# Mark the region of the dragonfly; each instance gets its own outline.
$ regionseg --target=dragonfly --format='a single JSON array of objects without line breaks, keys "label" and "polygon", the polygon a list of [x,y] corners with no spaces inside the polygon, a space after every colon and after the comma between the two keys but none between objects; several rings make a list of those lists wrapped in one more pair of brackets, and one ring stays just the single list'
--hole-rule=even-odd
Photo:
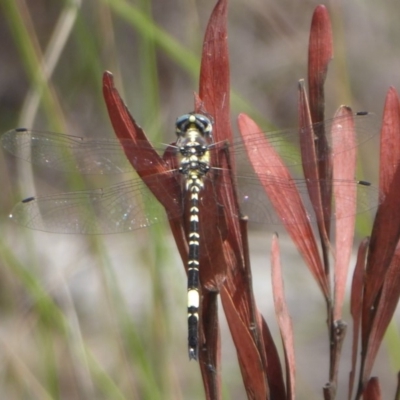
[{"label": "dragonfly", "polygon": [[[251,222],[273,224],[282,223],[275,213],[263,189],[263,184],[294,185],[305,200],[311,183],[303,179],[294,179],[289,182],[267,174],[261,176],[251,171],[245,150],[245,145],[241,139],[236,139],[229,143],[213,141],[213,122],[211,117],[196,113],[187,113],[178,118],[175,125],[177,138],[173,145],[151,145],[147,142],[132,143],[128,140],[89,138],[21,128],[6,132],[1,138],[2,147],[16,156],[34,164],[45,166],[54,170],[84,174],[120,174],[132,171],[132,158],[129,163],[126,156],[130,146],[139,147],[141,152],[139,171],[155,171],[151,155],[154,149],[174,155],[168,171],[149,173],[144,183],[142,179],[132,179],[103,188],[26,198],[16,205],[9,216],[13,221],[28,228],[51,232],[78,234],[102,234],[126,232],[149,226],[157,222],[174,218],[187,217],[188,269],[187,295],[188,301],[188,345],[189,359],[197,359],[200,293],[200,221],[215,225],[215,217],[207,211],[206,194],[211,195],[218,190],[204,190],[205,186],[235,185],[240,209],[235,217],[239,218],[246,215]],[[264,133],[265,137],[275,148],[287,166],[297,168],[302,162],[299,150],[299,129]],[[357,214],[368,210],[378,204],[378,194],[364,182],[355,181],[333,181],[332,185],[357,187]],[[234,180],[227,182],[220,178],[222,173],[221,166],[213,165],[218,153],[227,148],[239,171]],[[371,115],[362,113],[354,115],[358,133],[356,146],[368,140],[376,133],[371,128]],[[174,182],[163,195],[176,207],[166,213],[157,202],[148,187],[162,183],[168,177]],[[313,125],[313,129],[324,129],[330,142],[330,126],[339,122],[337,118]],[[246,147],[257,148],[263,145],[258,134],[246,139]],[[343,202],[354,203],[353,197],[339,199]],[[286,219],[285,223],[298,223],[295,217],[291,220]],[[315,218],[310,209],[310,219]],[[207,215],[200,218],[202,212]]]}]

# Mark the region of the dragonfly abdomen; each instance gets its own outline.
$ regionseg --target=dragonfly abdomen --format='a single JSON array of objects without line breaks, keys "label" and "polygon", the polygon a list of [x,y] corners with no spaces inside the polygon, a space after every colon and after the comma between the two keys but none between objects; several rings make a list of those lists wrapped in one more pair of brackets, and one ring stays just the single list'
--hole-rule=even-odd
[{"label": "dragonfly abdomen", "polygon": [[199,226],[199,219],[198,196],[195,185],[191,188],[190,203],[190,219],[188,239],[189,248],[188,261],[188,282],[187,286],[188,306],[188,338],[189,358],[197,359],[198,343],[198,332],[199,310],[200,299],[199,270],[200,239]]}]

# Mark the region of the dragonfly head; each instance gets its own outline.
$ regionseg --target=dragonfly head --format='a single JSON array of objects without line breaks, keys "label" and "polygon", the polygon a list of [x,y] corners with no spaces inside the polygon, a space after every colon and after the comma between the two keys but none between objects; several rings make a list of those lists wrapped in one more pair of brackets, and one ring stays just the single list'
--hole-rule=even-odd
[{"label": "dragonfly head", "polygon": [[193,113],[189,113],[177,118],[176,123],[176,132],[178,137],[185,136],[189,130],[195,130],[202,136],[207,138],[212,136],[212,123],[211,119],[202,114]]}]

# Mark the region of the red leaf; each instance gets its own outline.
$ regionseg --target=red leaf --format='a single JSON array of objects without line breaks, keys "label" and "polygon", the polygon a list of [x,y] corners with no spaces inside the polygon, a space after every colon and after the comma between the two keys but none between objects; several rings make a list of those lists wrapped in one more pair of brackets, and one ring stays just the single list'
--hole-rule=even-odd
[{"label": "red leaf", "polygon": [[[232,135],[230,128],[229,111],[229,97],[230,93],[228,48],[227,37],[227,0],[219,0],[210,17],[206,31],[203,46],[200,76],[200,86],[199,90],[201,102],[196,99],[196,111],[210,114],[214,121],[213,130],[213,136],[216,141],[231,139]],[[210,204],[212,211],[217,210],[221,204],[226,215],[221,217],[221,223],[216,222],[217,229],[213,226],[208,235],[200,235],[207,237],[200,244],[202,254],[206,255],[200,259],[202,287],[207,290],[219,291],[225,278],[228,267],[233,269],[237,263],[226,259],[226,255],[231,253],[229,244],[235,242],[234,248],[240,248],[239,229],[238,221],[227,217],[231,215],[237,215],[237,208],[232,189],[230,174],[224,169],[220,177],[221,183],[218,187],[218,204]],[[210,341],[206,341],[205,351],[200,353],[200,362],[203,378],[209,381],[204,384],[209,387],[213,385],[218,388],[218,394],[220,398],[220,376],[214,376],[214,381],[210,381],[213,377],[207,373],[211,365],[217,372],[219,368],[219,348],[210,347]],[[226,155],[214,152],[212,156],[212,164],[217,167],[228,168]],[[225,298],[227,292],[223,290],[221,294],[224,305],[229,304],[229,298]],[[201,320],[203,324],[214,324],[218,322],[206,320],[204,315]],[[213,194],[207,197],[205,193],[204,198],[208,197],[214,199]],[[212,189],[209,184],[207,191]],[[208,219],[208,225],[209,224],[212,219]],[[205,331],[208,326],[204,326]]]},{"label": "red leaf", "polygon": [[[232,153],[228,156],[226,152],[213,152],[213,165],[221,168],[221,178],[222,183],[218,188],[218,202],[225,212],[226,230],[227,236],[220,254],[226,258],[218,263],[214,260],[210,260],[209,265],[202,264],[203,278],[206,273],[205,268],[210,271],[210,276],[215,273],[215,268],[224,269],[226,276],[226,281],[221,294],[222,302],[236,347],[245,386],[248,393],[263,397],[269,390],[264,387],[266,376],[262,378],[256,373],[253,375],[252,367],[256,367],[261,359],[263,367],[265,355],[255,340],[255,336],[262,336],[250,330],[250,325],[258,331],[260,327],[252,325],[252,315],[259,315],[251,298],[250,282],[246,277],[247,273],[243,264],[244,259],[242,237],[238,220],[234,215],[239,215],[238,204],[230,171],[234,169],[235,164]],[[230,92],[226,18],[227,18],[227,2],[220,0],[217,4],[210,18],[204,41],[200,78],[200,101],[198,111],[210,113],[214,120],[213,136],[216,142],[226,140],[231,141],[233,136],[231,131],[229,111],[229,96]],[[215,249],[219,249],[220,243],[209,238],[205,246]],[[248,348],[250,352],[244,353],[242,348]]]},{"label": "red leaf", "polygon": [[205,111],[211,114],[214,120],[213,136],[217,142],[228,139],[232,140],[232,135],[230,123],[230,80],[229,58],[227,38],[227,0],[219,0],[209,20],[204,40],[203,46],[200,77],[200,95]]},{"label": "red leaf", "polygon": [[268,362],[266,367],[269,387],[271,399],[286,399],[286,391],[283,376],[281,364],[278,352],[274,342],[270,331],[264,319],[261,317],[262,335]]},{"label": "red leaf", "polygon": [[363,289],[365,265],[369,243],[369,238],[365,238],[361,243],[358,250],[357,261],[353,275],[351,291],[351,295],[350,308],[353,321],[352,355],[351,370],[349,382],[349,394],[348,398],[350,399],[353,391],[356,369],[355,371],[358,352],[359,334],[361,326],[363,295]]},{"label": "red leaf", "polygon": [[284,349],[286,364],[286,371],[287,393],[286,399],[295,399],[295,366],[294,343],[293,330],[291,321],[284,294],[283,280],[282,275],[282,269],[280,259],[280,252],[277,234],[273,236],[271,257],[272,273],[272,284],[275,309],[275,313],[277,317]]},{"label": "red leaf", "polygon": [[379,174],[380,189],[385,194],[387,193],[392,183],[392,181],[398,167],[400,158],[400,148],[399,144],[400,132],[400,110],[399,99],[396,91],[393,87],[388,90],[384,111],[385,113],[383,118],[381,135],[380,155],[381,163],[379,171],[380,175]]},{"label": "red leaf", "polygon": [[[155,151],[142,130],[136,123],[120,96],[114,85],[112,73],[106,71],[103,76],[103,93],[110,119],[116,135],[119,139],[128,159],[147,185],[157,199],[164,207],[167,213],[174,215],[182,215],[181,202],[175,199],[182,199],[182,194],[176,182],[175,177],[165,172],[170,170],[169,166]],[[169,221],[180,255],[186,267],[187,255],[186,238],[183,229],[182,219],[174,218]],[[147,179],[154,174],[164,172],[165,179],[161,180]],[[146,168],[142,168],[142,164],[146,164]]]},{"label": "red leaf", "polygon": [[[247,221],[244,217],[240,222],[243,259],[243,268],[236,260],[234,250],[227,253],[226,258],[229,265],[226,282],[221,292],[221,298],[225,313],[237,351],[239,363],[247,393],[257,393],[260,388],[259,373],[259,367],[263,372],[262,382],[270,384],[270,393],[267,398],[271,395],[273,399],[277,391],[280,395],[284,389],[281,367],[278,355],[274,343],[269,340],[265,342],[262,333],[263,328],[268,329],[261,315],[257,309],[254,298],[247,237]],[[268,386],[265,391],[268,395]],[[269,377],[271,372],[274,377]],[[224,249],[229,250],[228,245]]]},{"label": "red leaf", "polygon": [[315,146],[315,136],[313,128],[307,96],[304,86],[304,81],[300,80],[299,83],[299,94],[298,105],[301,157],[303,162],[302,164],[304,175],[307,181],[307,186],[311,202],[313,206],[321,235],[327,240],[327,236],[324,224],[324,219],[323,206],[321,196],[321,186],[314,183],[320,181],[317,163],[317,158]]},{"label": "red leaf", "polygon": [[234,342],[240,363],[241,371],[244,384],[250,399],[252,394],[257,398],[264,399],[268,398],[268,390],[263,363],[260,356],[259,350],[256,345],[246,323],[238,312],[237,306],[227,290],[224,287],[221,292],[221,297],[232,337]]},{"label": "red leaf", "polygon": [[328,65],[333,56],[333,45],[331,25],[329,15],[324,5],[318,5],[314,12],[311,25],[309,41],[308,66],[308,78],[311,116],[314,123],[321,122],[324,120],[324,107],[325,103],[324,96],[324,84],[326,77]]},{"label": "red leaf", "polygon": [[[329,15],[324,5],[320,5],[315,8],[312,20],[309,41],[308,66],[308,78],[310,102],[310,108],[311,118],[313,123],[323,122],[324,118],[325,97],[324,94],[324,84],[326,77],[328,65],[333,56],[333,42],[331,25]],[[314,130],[317,139],[316,144],[316,153],[320,161],[318,163],[319,179],[321,179],[321,194],[325,219],[324,224],[325,228],[323,232],[319,226],[322,243],[324,256],[325,268],[328,269],[328,255],[329,248],[325,235],[326,233],[329,237],[330,227],[330,208],[332,191],[330,185],[332,171],[331,166],[330,151],[323,124],[319,128]]]},{"label": "red leaf", "polygon": [[[203,44],[200,77],[200,85],[199,89],[201,102],[196,99],[197,106],[202,105],[197,111],[209,113],[213,119],[213,136],[215,141],[231,140],[232,136],[229,120],[230,106],[229,99],[230,89],[229,62],[227,36],[227,0],[219,0],[214,9],[210,17],[207,27]],[[231,215],[238,215],[238,210],[233,199],[231,176],[228,171],[229,166],[224,152],[213,152],[212,156],[213,158],[212,162],[213,166],[224,168],[219,178],[221,182],[218,189],[218,203],[223,205],[226,216]],[[238,235],[239,229],[237,219],[233,223],[231,218],[226,218],[226,229],[228,236],[232,230]],[[207,242],[206,246],[218,248],[221,255],[223,245],[221,238],[217,239],[217,243],[210,238]],[[226,269],[226,263],[222,263],[221,268]],[[232,223],[236,225],[232,229]],[[219,290],[218,286],[213,290]],[[214,265],[215,261],[210,260]],[[206,269],[212,269],[211,266]],[[211,198],[215,198],[212,194]]]},{"label": "red leaf", "polygon": [[[287,185],[278,184],[274,185],[272,180],[265,182],[261,181],[265,191],[280,218],[285,226],[287,231],[296,245],[310,270],[320,287],[325,297],[329,295],[329,290],[319,255],[317,246],[307,214],[299,194],[292,178],[288,170],[274,149],[268,142],[264,136],[260,133],[259,140],[265,139],[262,148],[255,148],[247,149],[249,159],[256,173],[260,176],[269,175],[277,178],[277,182],[287,181]],[[254,138],[254,132],[261,132],[259,127],[245,114],[240,114],[238,119],[239,127],[244,142],[246,145],[246,137],[251,134]],[[287,220],[291,221],[296,220],[296,224],[286,222]]]},{"label": "red leaf", "polygon": [[381,400],[382,398],[381,391],[378,378],[374,377],[369,380],[367,385],[363,393],[363,399],[366,400]]},{"label": "red leaf", "polygon": [[[299,115],[300,145],[303,170],[307,184],[307,188],[314,211],[316,215],[317,223],[320,236],[322,249],[324,258],[325,275],[328,275],[329,257],[328,255],[330,247],[329,238],[329,233],[331,210],[331,181],[320,180],[320,175],[319,166],[321,163],[317,161],[317,150],[315,144],[319,140],[316,140],[316,133],[313,128],[307,96],[302,79],[299,83]],[[320,128],[318,133],[323,135],[325,141],[325,133]],[[327,302],[330,302],[330,297],[326,297]],[[322,176],[326,177],[325,172]]]},{"label": "red leaf", "polygon": [[[399,149],[400,137],[400,110],[399,101],[397,95],[392,88],[388,93],[384,111],[383,123],[381,132],[380,183],[380,190],[385,197],[379,206],[372,231],[367,265],[365,287],[365,301],[364,308],[365,312],[363,324],[368,324],[369,318],[367,318],[378,294],[381,289],[385,275],[394,253],[400,234],[400,209],[399,205],[400,191],[400,153]],[[364,335],[368,334],[367,326],[363,326]]]},{"label": "red leaf", "polygon": [[[153,148],[141,128],[136,123],[120,96],[117,90],[114,86],[113,77],[110,72],[105,72],[103,76],[103,92],[110,119],[116,135],[121,142],[122,146],[129,161],[158,200],[165,208],[169,212],[175,215],[181,215],[180,204],[175,199],[182,198],[182,194],[172,173],[168,173],[169,167]],[[165,177],[162,181],[151,179],[147,177],[163,172]]]},{"label": "red leaf", "polygon": [[[346,185],[333,185],[333,191],[335,202],[336,229],[335,252],[335,271],[334,278],[335,282],[334,291],[334,320],[339,320],[342,316],[342,309],[349,266],[352,249],[354,235],[357,198],[356,186]],[[342,106],[334,116],[340,118],[340,123],[336,123],[332,127],[333,177],[334,181],[351,181],[355,177],[356,159],[356,153],[355,134],[353,115],[350,108]]]},{"label": "red leaf", "polygon": [[398,148],[400,139],[400,107],[397,95],[392,88],[388,93],[385,106],[381,136],[381,151],[380,168],[381,178],[380,187],[385,197],[378,208],[372,232],[366,270],[363,310],[362,333],[363,354],[361,380],[364,385],[369,376],[385,330],[391,318],[399,296],[399,284],[397,278],[399,274],[400,263],[396,250],[396,255],[393,259],[400,235],[400,209],[398,201],[400,194],[400,152]]},{"label": "red leaf", "polygon": [[387,328],[392,318],[397,306],[400,294],[400,248],[398,247],[393,258],[388,270],[385,275],[385,279],[373,321],[369,337],[369,343],[366,354],[365,359],[364,379],[368,378],[372,370],[373,364]]}]

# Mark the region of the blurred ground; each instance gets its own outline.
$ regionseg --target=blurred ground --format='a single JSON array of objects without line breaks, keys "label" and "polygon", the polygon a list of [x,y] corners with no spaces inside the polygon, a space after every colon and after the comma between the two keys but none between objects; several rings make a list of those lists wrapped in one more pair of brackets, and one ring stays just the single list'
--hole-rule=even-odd
[{"label": "blurred ground", "polygon": [[[115,379],[127,398],[146,398],[141,381],[153,381],[177,398],[203,398],[197,364],[187,362],[185,308],[186,294],[184,273],[174,245],[166,230],[151,229],[130,234],[88,238],[29,231],[11,224],[6,217],[14,202],[33,193],[27,166],[5,154],[0,157],[0,169],[3,193],[0,197],[2,245],[12,256],[3,256],[0,272],[0,293],[1,342],[0,387],[6,399],[30,398],[60,398],[67,399],[90,398],[98,381],[88,376],[90,360],[82,358],[82,346],[88,346],[107,374]],[[101,91],[102,72],[107,69],[114,73],[116,84],[133,114],[152,139],[168,142],[173,139],[173,125],[176,117],[193,109],[193,91],[197,91],[197,82],[185,65],[170,52],[156,48],[154,53],[145,32],[129,21],[111,5],[113,1],[65,1],[37,0],[33,2],[3,0],[0,6],[0,133],[21,125],[79,135],[112,137],[113,133],[103,103]],[[318,1],[251,1],[232,0],[229,6],[229,33],[232,89],[247,101],[264,126],[281,128],[297,126],[297,80],[306,77],[307,44],[312,13]],[[385,93],[390,85],[398,86],[400,66],[398,3],[385,0],[380,2],[339,1],[326,3],[333,22],[335,58],[332,62],[326,87],[328,118],[342,104],[381,115]],[[295,328],[299,399],[319,399],[327,376],[326,354],[328,346],[325,331],[324,304],[316,286],[292,245],[282,232],[286,290]],[[143,9],[149,8],[156,24],[199,60],[203,32],[215,1],[156,0],[142,3]],[[279,341],[273,314],[269,276],[270,231],[256,232],[251,240],[257,302]],[[52,102],[35,107],[34,67],[20,32],[20,24],[27,29],[38,53],[44,53],[55,38],[60,49],[49,85]],[[24,270],[32,274],[69,319],[70,340],[51,328],[47,332],[39,322],[32,287],[23,277]],[[242,384],[232,347],[223,348],[224,363],[223,368],[227,399],[244,399]],[[68,189],[65,180],[53,171],[35,170],[35,185],[40,193]],[[363,178],[376,182],[378,155],[376,138],[362,146]],[[393,397],[395,377],[383,348],[375,371],[382,381],[385,399]],[[141,348],[156,370],[147,374],[134,364],[122,340],[127,332],[138,334],[128,345]],[[341,398],[345,398],[350,351],[349,340],[341,366]],[[232,122],[241,110],[233,105]],[[114,309],[115,305],[122,305],[127,314]],[[223,326],[224,343],[229,334]],[[19,17],[13,13],[14,6],[19,8]],[[62,30],[58,37],[54,31],[57,26]],[[137,7],[140,2],[128,1]]]}]

